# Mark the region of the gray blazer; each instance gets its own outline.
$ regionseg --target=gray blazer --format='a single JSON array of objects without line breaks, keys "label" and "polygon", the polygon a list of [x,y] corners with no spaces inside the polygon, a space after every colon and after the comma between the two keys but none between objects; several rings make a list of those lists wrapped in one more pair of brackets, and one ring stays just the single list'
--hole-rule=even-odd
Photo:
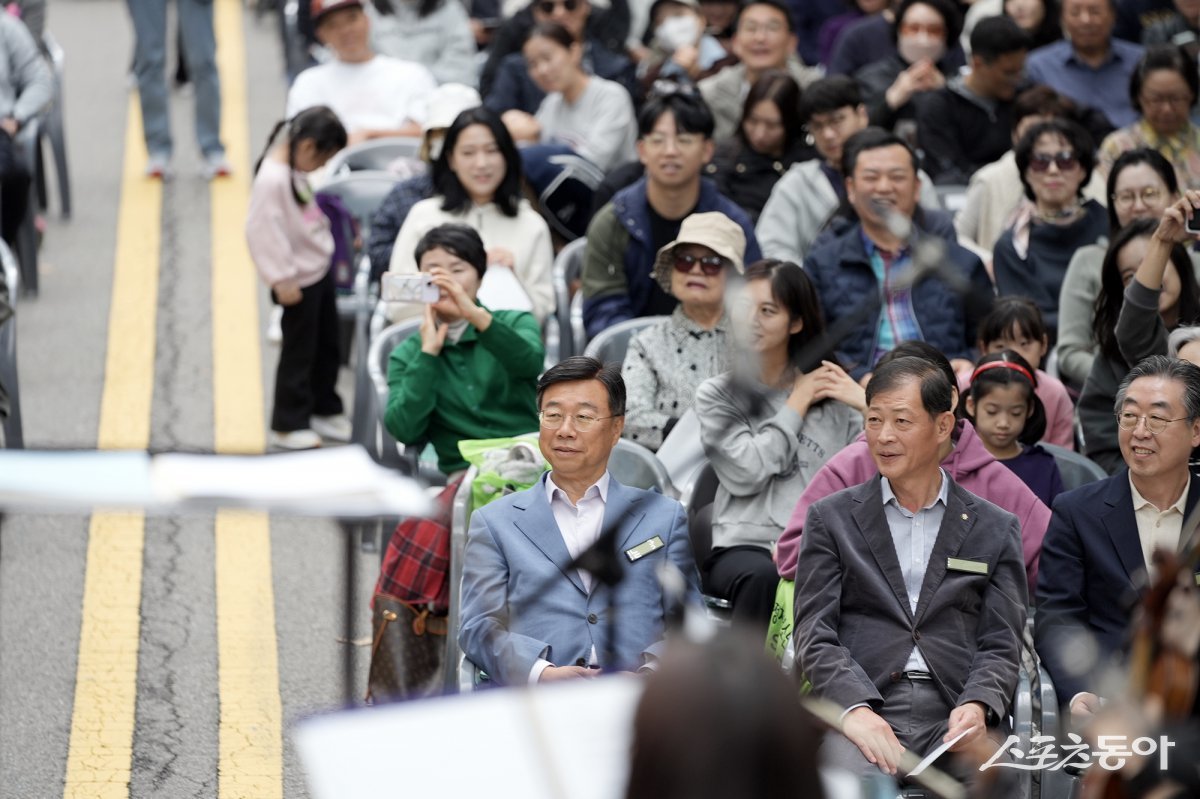
[{"label": "gray blazer", "polygon": [[[845,707],[867,702],[878,713],[889,685],[904,668],[913,643],[919,648],[945,701],[952,707],[973,700],[985,704],[992,720],[1004,717],[1016,689],[1022,632],[1026,618],[1027,593],[1018,521],[1013,515],[972,494],[950,480],[947,508],[929,562],[915,614],[911,612],[903,577],[882,504],[880,479],[875,477],[862,484],[838,492],[812,505],[808,512],[795,583],[796,634],[798,662],[817,694]],[[986,565],[986,575],[948,568],[950,558]]]},{"label": "gray blazer", "polygon": [[[472,514],[464,557],[462,624],[458,640],[466,656],[500,684],[525,684],[535,662],[542,657],[558,666],[586,665],[593,646],[601,658],[607,649],[609,588],[596,583],[588,594],[576,570],[569,568],[571,558],[547,500],[544,478],[531,488],[494,501]],[[668,605],[657,576],[658,567],[667,559],[682,571],[687,583],[686,602],[699,606],[698,577],[692,555],[684,508],[676,501],[655,492],[624,486],[611,476],[602,530],[615,523],[624,579],[616,588],[617,638],[613,650],[617,664],[600,664],[605,668],[637,669],[659,655]],[[632,561],[624,552],[658,536],[663,546]]]}]

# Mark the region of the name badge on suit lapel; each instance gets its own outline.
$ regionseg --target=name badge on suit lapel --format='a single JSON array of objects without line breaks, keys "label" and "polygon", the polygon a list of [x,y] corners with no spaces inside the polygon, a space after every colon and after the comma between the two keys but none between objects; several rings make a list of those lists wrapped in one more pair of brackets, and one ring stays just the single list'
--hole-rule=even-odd
[{"label": "name badge on suit lapel", "polygon": [[625,553],[630,562],[635,562],[645,556],[663,547],[664,543],[660,536],[656,535],[651,538],[625,551]]},{"label": "name badge on suit lapel", "polygon": [[969,573],[986,575],[988,572],[988,565],[986,562],[955,558],[947,558],[947,569],[950,571],[956,571]]}]

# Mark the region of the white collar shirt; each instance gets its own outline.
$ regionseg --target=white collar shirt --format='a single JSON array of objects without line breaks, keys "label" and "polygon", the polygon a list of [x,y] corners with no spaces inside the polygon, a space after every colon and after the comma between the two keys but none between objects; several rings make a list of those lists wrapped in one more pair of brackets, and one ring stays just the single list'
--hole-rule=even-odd
[{"label": "white collar shirt", "polygon": [[1139,493],[1130,473],[1129,477],[1133,506],[1139,539],[1147,571],[1151,572],[1152,556],[1154,550],[1161,547],[1176,553],[1179,547],[1186,501],[1190,488],[1191,476],[1175,503],[1162,511]]}]

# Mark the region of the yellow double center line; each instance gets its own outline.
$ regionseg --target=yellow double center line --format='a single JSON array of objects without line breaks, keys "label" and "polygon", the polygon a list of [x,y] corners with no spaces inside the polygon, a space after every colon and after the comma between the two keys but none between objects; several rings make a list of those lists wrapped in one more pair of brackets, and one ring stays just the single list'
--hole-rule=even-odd
[{"label": "yellow double center line", "polygon": [[[126,799],[130,795],[140,624],[140,604],[145,524],[142,513],[95,513],[90,526],[75,697],[64,790],[67,799]],[[266,514],[219,512],[215,521],[216,555],[215,576],[220,700],[219,795],[222,799],[274,799],[282,795],[282,740],[269,527]],[[261,453],[264,447],[257,289],[243,234],[250,180],[242,10],[239,0],[214,0],[219,69],[223,79],[223,137],[235,176],[211,183],[214,440],[217,452]],[[97,445],[103,449],[146,449],[149,444],[153,392],[162,199],[161,183],[143,177],[142,125],[137,97],[131,97],[128,116],[104,385]]]}]

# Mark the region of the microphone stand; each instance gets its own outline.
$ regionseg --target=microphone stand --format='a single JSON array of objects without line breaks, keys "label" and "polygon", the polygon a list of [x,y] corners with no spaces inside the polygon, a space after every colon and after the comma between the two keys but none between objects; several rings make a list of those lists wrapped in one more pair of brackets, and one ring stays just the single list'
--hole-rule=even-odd
[{"label": "microphone stand", "polygon": [[616,663],[617,608],[616,591],[626,574],[618,550],[617,533],[620,527],[620,518],[609,520],[596,541],[571,562],[570,568],[584,571],[591,575],[594,585],[601,584],[608,588],[607,614],[604,646],[601,652],[601,663],[618,671],[623,664]]}]

